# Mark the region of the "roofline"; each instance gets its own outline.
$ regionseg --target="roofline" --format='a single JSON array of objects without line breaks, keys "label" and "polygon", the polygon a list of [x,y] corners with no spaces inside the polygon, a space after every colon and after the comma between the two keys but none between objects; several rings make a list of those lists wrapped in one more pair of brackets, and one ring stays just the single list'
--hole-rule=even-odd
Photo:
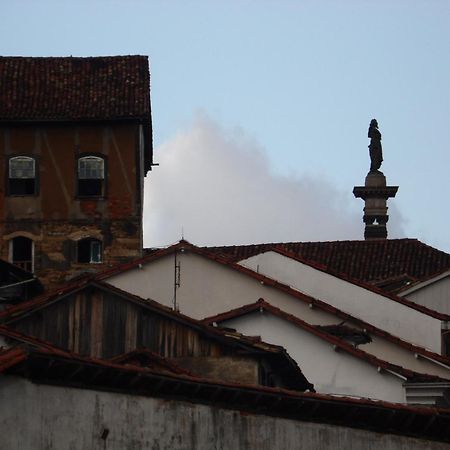
[{"label": "roofline", "polygon": [[419,280],[410,285],[405,287],[399,291],[398,296],[402,297],[422,289],[431,284],[435,282],[450,276],[450,269],[446,269],[441,272],[433,275],[423,280]]},{"label": "roofline", "polygon": [[[97,279],[104,279],[138,266],[147,263],[178,250],[189,250],[242,272],[244,271],[249,275],[275,287],[281,287],[300,294],[309,298],[317,302],[321,302],[336,310],[336,308],[322,301],[302,293],[294,289],[287,285],[265,275],[260,274],[247,267],[240,264],[225,256],[219,255],[208,251],[206,247],[199,247],[185,240],[182,240],[168,247],[157,250],[155,252],[133,261],[113,267],[96,275]],[[349,278],[344,277],[343,280],[367,289],[382,296],[395,301],[439,320],[450,321],[450,315],[440,313],[423,306],[387,293],[376,287],[362,283],[356,282]],[[310,261],[298,259],[298,261],[336,277],[339,276],[325,270],[323,266],[312,264]],[[282,254],[284,253],[277,248],[271,251],[275,251]],[[286,257],[291,257],[291,253],[287,252]],[[296,259],[295,254],[292,259]]]},{"label": "roofline", "polygon": [[94,286],[101,290],[111,292],[129,301],[170,319],[183,324],[209,337],[225,344],[243,348],[249,351],[263,355],[279,355],[287,359],[291,365],[304,376],[297,364],[290,356],[283,347],[261,341],[257,342],[242,334],[234,335],[228,332],[210,326],[199,320],[195,319],[173,310],[151,299],[145,299],[104,282],[85,278],[84,282],[78,281],[75,287],[71,284],[62,289],[56,290],[51,293],[14,306],[7,309],[0,313],[0,320],[3,319],[4,326],[0,324],[0,335],[3,328],[9,330],[5,325],[11,324],[32,314],[39,310],[62,300],[66,297],[82,290],[89,286]]},{"label": "roofline", "polygon": [[[413,351],[424,354],[450,365],[450,359],[404,340],[393,335],[388,332],[351,315],[321,300],[312,297],[264,275],[258,273],[250,269],[228,259],[209,252],[204,248],[200,248],[184,240],[182,240],[177,243],[165,248],[159,249],[152,253],[134,261],[119,265],[95,275],[95,278],[102,280],[124,272],[128,270],[153,261],[179,250],[189,250],[194,253],[231,268],[246,275],[296,298],[308,304],[335,315],[345,320],[349,320],[358,324],[363,328]],[[450,316],[439,314],[441,320],[450,320]]]},{"label": "roofline", "polygon": [[227,312],[203,319],[204,323],[218,323],[252,313],[263,310],[290,322],[304,330],[309,332],[352,355],[364,360],[377,368],[380,367],[387,371],[397,373],[409,379],[413,379],[418,376],[422,376],[439,381],[450,382],[450,373],[448,380],[442,377],[416,372],[381,359],[365,351],[351,345],[341,338],[331,335],[293,315],[286,312],[272,305],[261,298],[257,302],[233,309]]},{"label": "roofline", "polygon": [[441,320],[450,320],[450,316],[431,309],[408,300],[386,292],[379,288],[363,281],[357,280],[348,276],[347,274],[332,270],[326,266],[303,258],[298,256],[294,253],[275,246],[265,251],[239,261],[242,262],[258,255],[266,253],[271,251],[291,259],[327,274],[345,281],[384,297],[428,315]]},{"label": "roofline", "polygon": [[52,343],[33,336],[26,335],[16,330],[4,325],[0,325],[0,336],[8,338],[24,344],[32,346],[40,350],[56,352],[62,352],[66,354],[76,354],[57,346]]},{"label": "roofline", "polygon": [[[432,407],[418,407],[360,398],[311,393],[304,393],[284,389],[220,382],[178,374],[160,373],[154,370],[129,365],[125,366],[111,363],[107,361],[67,354],[55,354],[51,352],[27,352],[21,349],[12,349],[5,352],[0,352],[0,371],[12,375],[24,377],[38,383],[63,385],[114,392],[132,393],[143,396],[160,397],[180,400],[266,415],[310,422],[328,423],[362,429],[450,442],[450,410]],[[57,369],[61,364],[77,365],[77,370],[62,372]],[[39,363],[47,363],[45,373],[37,369],[33,370],[33,363]],[[104,372],[106,382],[98,379],[99,370]],[[119,377],[110,377],[111,372],[120,374],[120,384],[116,383]],[[107,382],[112,379],[116,380],[113,387]],[[95,376],[89,373],[89,369],[94,369]]]},{"label": "roofline", "polygon": [[133,357],[137,358],[140,356],[146,356],[153,359],[163,366],[164,366],[169,370],[174,373],[183,374],[190,376],[195,376],[192,372],[179,366],[172,361],[152,351],[147,348],[137,348],[137,349],[127,352],[121,354],[109,359],[110,362],[115,363],[122,364],[126,364],[131,365],[126,361],[133,358]]},{"label": "roofline", "polygon": [[[352,321],[368,331],[393,342],[411,351],[428,356],[444,364],[450,365],[450,359],[404,340],[345,312],[320,300],[316,299],[279,282],[217,255],[212,254],[203,248],[199,248],[185,240],[181,241],[168,247],[156,250],[155,252],[127,263],[118,265],[97,274],[85,276],[84,284],[80,285],[81,281],[77,281],[74,285],[68,284],[48,294],[6,309],[0,313],[0,320],[5,317],[14,316],[15,311],[25,308],[53,295],[64,295],[68,292],[72,293],[82,288],[90,281],[100,282],[121,273],[144,264],[152,262],[179,250],[187,250],[233,269],[296,298],[310,305],[337,316],[342,319]],[[190,320],[195,320],[174,311],[155,302],[161,309],[166,308],[173,319],[175,314]],[[122,295],[129,296],[133,295],[107,283],[102,283],[110,289],[114,289]],[[145,300],[134,295],[148,307],[150,300]]]},{"label": "roofline", "polygon": [[142,115],[135,115],[125,116],[90,118],[86,117],[70,118],[72,117],[62,118],[12,118],[0,117],[0,124],[8,125],[9,124],[30,124],[34,125],[43,124],[64,124],[83,123],[100,123],[123,122],[130,122],[151,123],[151,113],[149,110],[148,114]]}]

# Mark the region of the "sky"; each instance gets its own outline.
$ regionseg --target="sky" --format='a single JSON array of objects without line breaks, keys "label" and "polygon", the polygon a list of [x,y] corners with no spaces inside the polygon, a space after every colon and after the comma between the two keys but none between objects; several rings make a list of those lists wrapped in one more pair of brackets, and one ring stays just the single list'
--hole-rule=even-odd
[{"label": "sky", "polygon": [[293,0],[164,1],[108,0],[48,1],[0,0],[0,54],[30,56],[83,56],[145,54],[150,58],[154,159],[159,164],[148,174],[145,187],[144,234],[146,246],[169,245],[182,237],[200,245],[288,241],[363,239],[363,201],[352,196],[353,185],[363,185],[369,166],[367,129],[372,118],[377,118],[382,136],[384,162],[381,168],[389,185],[400,186],[396,198],[388,202],[390,218],[388,228],[389,238],[413,237],[450,253],[450,198],[447,126],[450,118],[450,2],[443,0],[332,0],[311,1]]}]

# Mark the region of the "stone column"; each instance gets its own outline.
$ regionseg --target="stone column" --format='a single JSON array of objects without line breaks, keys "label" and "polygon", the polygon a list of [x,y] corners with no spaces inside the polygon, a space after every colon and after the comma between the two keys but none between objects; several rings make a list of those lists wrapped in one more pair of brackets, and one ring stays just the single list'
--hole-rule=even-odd
[{"label": "stone column", "polygon": [[364,239],[387,239],[387,224],[389,217],[387,213],[388,208],[387,203],[387,198],[394,198],[398,190],[398,186],[386,186],[386,178],[382,172],[378,170],[373,170],[368,173],[366,177],[364,186],[354,186],[353,193],[356,198],[362,198],[365,202],[363,221],[365,225]]}]

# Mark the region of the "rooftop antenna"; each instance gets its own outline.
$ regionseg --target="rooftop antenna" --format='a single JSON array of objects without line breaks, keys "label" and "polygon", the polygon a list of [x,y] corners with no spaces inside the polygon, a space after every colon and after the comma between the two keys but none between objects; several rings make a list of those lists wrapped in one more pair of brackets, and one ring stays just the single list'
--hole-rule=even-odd
[{"label": "rooftop antenna", "polygon": [[181,263],[179,262],[177,257],[178,253],[179,252],[175,251],[174,258],[174,281],[173,302],[173,307],[174,311],[179,311],[179,306],[177,300],[177,291],[181,284]]},{"label": "rooftop antenna", "polygon": [[182,225],[181,230],[181,240],[184,240],[184,228]]}]

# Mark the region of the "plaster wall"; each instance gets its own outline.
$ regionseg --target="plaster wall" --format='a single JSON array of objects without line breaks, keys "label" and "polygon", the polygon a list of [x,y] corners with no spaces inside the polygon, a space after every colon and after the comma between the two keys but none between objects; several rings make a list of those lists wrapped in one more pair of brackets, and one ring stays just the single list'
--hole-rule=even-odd
[{"label": "plaster wall", "polygon": [[378,372],[376,367],[342,351],[333,350],[333,345],[310,333],[282,319],[267,313],[261,313],[257,312],[236,318],[222,323],[223,326],[235,328],[240,332],[247,335],[260,335],[263,340],[275,344],[282,345],[293,359],[297,362],[306,377],[314,386],[317,392],[322,393],[366,397],[393,402],[405,402],[405,395],[403,387],[403,380],[385,372]]},{"label": "plaster wall", "polygon": [[[253,450],[290,450],[296,448],[326,450],[371,450],[375,449],[392,450],[443,450],[448,448],[448,444],[317,423],[310,423],[247,413],[198,404],[116,393],[34,384],[26,380],[10,376],[0,376],[0,448],[11,450],[140,450],[148,449],[169,450],[221,450],[232,449]],[[105,441],[100,438],[104,428],[110,430]]]},{"label": "plaster wall", "polygon": [[[177,254],[177,260],[180,265],[180,286],[177,290],[177,302],[180,312],[194,318],[201,319],[245,305],[256,302],[259,298],[263,298],[270,303],[313,324],[334,324],[342,321],[333,315],[317,309],[312,309],[304,302],[269,286],[263,285],[259,281],[226,266],[193,253],[187,252]],[[174,255],[171,254],[144,265],[141,269],[135,268],[109,278],[106,281],[114,286],[144,298],[150,298],[173,308],[174,288]]]},{"label": "plaster wall", "polygon": [[423,287],[410,292],[406,291],[401,295],[414,302],[445,314],[450,314],[450,274],[445,277],[433,282],[429,284],[424,283]]},{"label": "plaster wall", "polygon": [[[343,321],[339,318],[315,308],[311,309],[308,305],[299,300],[268,286],[261,285],[258,281],[227,267],[198,255],[188,252],[177,254],[177,260],[181,267],[181,285],[177,292],[177,302],[182,313],[200,319],[254,302],[261,297],[273,305],[288,313],[293,314],[312,325],[336,324]],[[144,298],[150,298],[173,308],[174,278],[174,255],[169,255],[144,265],[141,269],[135,268],[109,278],[106,282]],[[427,373],[449,378],[450,370],[425,360],[415,358],[413,353],[385,339],[372,336],[373,342],[361,346],[362,349],[382,359],[422,373]]]},{"label": "plaster wall", "polygon": [[306,294],[324,301],[354,316],[410,342],[424,347],[437,353],[441,353],[441,321],[367,289],[351,283],[302,263],[274,252],[266,252],[239,262],[242,266],[247,267],[290,286]]},{"label": "plaster wall", "polygon": [[425,359],[419,356],[416,358],[414,352],[406,349],[387,340],[373,335],[371,335],[372,339],[372,342],[359,346],[359,348],[381,359],[401,366],[417,372],[422,373],[439,376],[443,378],[450,379],[450,367],[444,367],[441,365]]}]

